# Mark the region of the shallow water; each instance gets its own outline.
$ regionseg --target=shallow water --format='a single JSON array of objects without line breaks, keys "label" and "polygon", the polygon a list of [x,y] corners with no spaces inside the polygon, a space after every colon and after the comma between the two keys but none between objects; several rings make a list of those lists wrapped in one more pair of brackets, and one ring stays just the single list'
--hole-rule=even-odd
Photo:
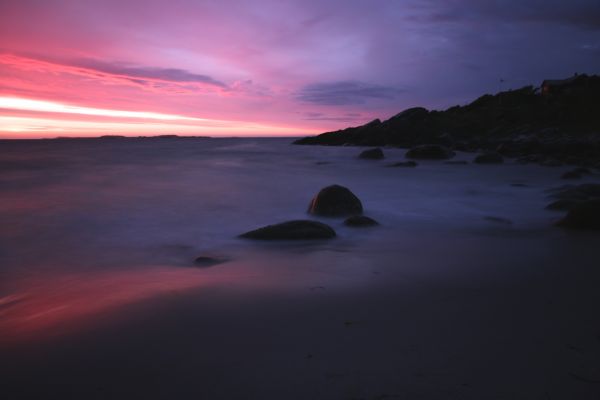
[{"label": "shallow water", "polygon": [[[507,163],[503,165],[448,165],[438,161],[422,161],[417,168],[389,168],[385,165],[403,159],[404,149],[385,149],[386,161],[357,160],[358,147],[291,146],[288,139],[115,139],[111,140],[61,140],[0,142],[0,333],[0,344],[11,351],[64,335],[98,356],[105,340],[86,333],[140,317],[158,333],[173,326],[198,326],[205,317],[212,321],[215,335],[230,336],[224,330],[248,311],[268,327],[268,333],[298,338],[308,333],[290,318],[302,319],[317,304],[345,327],[355,324],[353,318],[385,318],[385,304],[405,310],[413,303],[428,310],[433,303],[443,311],[432,312],[435,331],[450,317],[465,325],[453,331],[458,342],[480,311],[469,303],[480,300],[505,313],[516,299],[502,300],[516,289],[520,297],[549,296],[554,289],[570,294],[574,288],[592,288],[599,278],[586,275],[595,265],[591,252],[599,242],[597,234],[565,232],[551,225],[562,214],[543,209],[548,202],[546,190],[565,183],[558,178],[565,169]],[[334,183],[349,187],[363,202],[365,214],[379,220],[381,227],[362,229],[346,228],[340,219],[319,219],[335,228],[339,237],[325,242],[263,243],[237,239],[238,234],[267,224],[309,217],[306,212],[309,201],[320,188]],[[230,261],[207,269],[194,266],[193,259],[200,254],[224,255]],[[339,399],[336,388],[318,392],[319,382],[313,381],[297,398],[317,392]],[[268,371],[275,374],[282,349],[280,344],[263,351],[273,356]],[[385,386],[394,367],[383,362],[380,380],[368,387]],[[391,322],[363,335],[375,342],[381,329],[401,329]],[[252,350],[236,347],[237,355],[224,355],[225,344],[218,356],[233,360]],[[539,329],[552,326],[566,314],[539,321]],[[169,346],[180,351],[194,340],[186,336],[179,345],[176,338]],[[221,378],[211,393],[226,393],[227,379]],[[335,348],[335,334],[325,329],[323,340]],[[295,328],[293,332],[272,325],[279,318]],[[411,324],[423,325],[421,312],[407,317]],[[280,302],[290,305],[288,320],[277,307]],[[262,315],[252,307],[264,301],[268,305]],[[136,339],[124,339],[117,346],[135,346]],[[224,322],[213,314],[221,312],[235,321]],[[47,371],[31,360],[32,368],[42,375]],[[575,275],[565,275],[565,266],[578,270]],[[425,334],[422,327],[402,334]],[[370,308],[354,304],[362,296]],[[472,154],[459,154],[457,159],[472,160]],[[111,360],[128,360],[122,351]],[[281,382],[295,383],[292,372]],[[341,352],[338,362],[350,363]],[[257,399],[266,394],[255,387]],[[183,365],[194,363],[181,355]],[[529,308],[539,300],[526,300]],[[527,321],[525,313],[514,318]],[[566,290],[557,286],[568,281]],[[486,332],[490,324],[478,328]]]},{"label": "shallow water", "polygon": [[[0,316],[0,326],[14,308],[22,307],[26,299],[42,296],[45,291],[76,292],[54,305],[54,301],[34,301],[58,307],[85,300],[87,291],[98,290],[100,297],[113,297],[111,286],[119,286],[122,293],[118,297],[124,302],[167,290],[192,287],[190,282],[221,278],[244,285],[270,282],[278,288],[297,284],[297,262],[306,264],[301,273],[308,278],[325,272],[327,284],[364,284],[364,261],[376,255],[401,253],[405,265],[423,264],[430,273],[437,273],[439,257],[432,260],[418,246],[443,247],[455,237],[470,241],[474,252],[486,240],[500,236],[517,247],[524,237],[561,235],[548,229],[558,215],[544,210],[546,189],[557,185],[558,169],[516,165],[447,165],[442,162],[421,162],[417,168],[385,168],[386,164],[403,158],[404,149],[386,149],[387,161],[357,160],[357,147],[291,146],[289,139],[115,139],[111,140],[59,140],[2,142],[0,181],[0,250],[3,312]],[[366,214],[381,222],[381,228],[365,230],[346,228],[339,219],[321,219],[338,231],[338,239],[321,243],[265,244],[239,240],[236,235],[266,224],[307,217],[306,208],[313,195],[321,188],[334,183],[348,186],[363,202]],[[223,255],[233,261],[208,271],[194,268],[193,258],[204,253]],[[146,282],[152,274],[172,274],[169,283],[158,287]],[[79,289],[90,285],[90,281],[99,282],[96,288]],[[458,159],[470,159],[472,155],[460,154]]]}]

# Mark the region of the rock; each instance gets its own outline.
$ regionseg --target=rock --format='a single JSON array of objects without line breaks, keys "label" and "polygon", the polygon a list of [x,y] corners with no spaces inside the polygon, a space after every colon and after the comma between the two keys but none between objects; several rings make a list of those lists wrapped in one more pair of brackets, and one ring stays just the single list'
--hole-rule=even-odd
[{"label": "rock", "polygon": [[414,161],[407,161],[405,162],[397,162],[389,165],[389,167],[415,167],[419,164]]},{"label": "rock", "polygon": [[575,205],[579,203],[579,201],[567,199],[559,199],[547,205],[545,208],[549,210],[563,211],[567,211],[574,207]]},{"label": "rock", "polygon": [[422,145],[416,146],[412,148],[404,155],[408,158],[417,159],[424,159],[439,160],[448,159],[454,157],[455,153],[447,148],[443,146],[439,145],[433,145]]},{"label": "rock", "polygon": [[446,161],[445,164],[452,165],[467,165],[469,164],[468,161],[462,160],[459,160],[455,161]]},{"label": "rock", "polygon": [[540,164],[546,161],[546,160],[542,155],[536,154],[531,154],[517,159],[517,162],[521,164],[535,163],[539,163]]},{"label": "rock", "polygon": [[575,170],[571,170],[573,171],[568,171],[564,173],[561,177],[561,179],[580,179],[582,176],[583,175],[579,172]]},{"label": "rock", "polygon": [[566,228],[600,230],[600,199],[595,199],[582,202],[575,205],[562,220],[557,223],[557,225]]},{"label": "rock", "polygon": [[549,159],[539,163],[541,166],[552,167],[559,167],[564,165],[563,162],[559,161],[555,159]]},{"label": "rock", "polygon": [[224,263],[230,260],[229,259],[225,257],[220,256],[206,255],[202,255],[198,257],[197,257],[194,262],[197,266],[202,267],[209,267],[223,263]]},{"label": "rock", "polygon": [[381,148],[375,148],[373,149],[365,150],[359,154],[359,158],[362,159],[378,160],[384,158],[384,154]]},{"label": "rock", "polygon": [[561,179],[578,179],[582,178],[583,175],[587,175],[592,173],[589,169],[581,167],[579,167],[569,171],[565,172],[561,177]]},{"label": "rock", "polygon": [[355,215],[357,216],[352,216],[348,218],[344,221],[345,226],[358,227],[366,227],[379,225],[379,223],[373,219],[369,217],[361,215]]},{"label": "rock", "polygon": [[498,153],[494,152],[490,152],[482,154],[481,154],[477,156],[474,160],[474,163],[481,164],[500,164],[504,162],[504,159],[502,155]]},{"label": "rock", "polygon": [[512,223],[512,221],[508,219],[500,217],[488,216],[487,216],[483,218],[487,221],[504,224],[509,225],[513,224]]},{"label": "rock", "polygon": [[576,186],[570,185],[564,186],[556,189],[552,189],[550,197],[561,199],[580,201],[590,200],[600,198],[600,184],[595,184],[590,183],[586,184],[581,184]]},{"label": "rock", "polygon": [[568,80],[567,88],[560,93],[548,94],[533,86],[500,92],[494,95],[484,95],[465,105],[449,107],[445,110],[431,111],[421,108],[412,108],[384,121],[376,120],[370,123],[298,140],[297,144],[376,146],[412,147],[417,145],[432,144],[444,145],[455,150],[472,151],[479,149],[498,152],[507,157],[521,158],[521,162],[555,162],[569,163],[572,158],[574,164],[584,166],[597,164],[600,151],[600,77],[581,74]]},{"label": "rock", "polygon": [[317,195],[312,200],[309,206],[308,212],[312,214],[326,216],[341,216],[357,214],[362,214],[363,210],[362,204],[358,198],[348,189],[339,185],[333,185],[321,189]]},{"label": "rock", "polygon": [[320,222],[309,220],[294,220],[272,225],[270,225],[239,235],[243,238],[263,240],[299,240],[322,239],[328,239],[336,236],[335,231],[329,226]]}]

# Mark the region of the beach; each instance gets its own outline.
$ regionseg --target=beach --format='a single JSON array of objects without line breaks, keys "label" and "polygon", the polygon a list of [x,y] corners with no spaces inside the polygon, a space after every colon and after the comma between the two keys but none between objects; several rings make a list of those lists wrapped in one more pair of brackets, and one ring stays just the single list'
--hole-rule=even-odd
[{"label": "beach", "polygon": [[[464,165],[450,165],[442,161],[419,161],[417,168],[388,168],[389,163],[404,160],[405,149],[385,148],[385,160],[359,160],[360,147],[292,146],[290,139],[127,138],[2,141],[0,160],[0,387],[8,399],[185,399],[597,399],[600,395],[600,290],[600,274],[595,248],[600,242],[597,232],[564,230],[554,225],[565,213],[547,210],[549,190],[566,184],[559,176],[570,168],[518,164],[509,158],[501,165],[474,165],[472,153],[458,153],[455,159],[469,161]],[[343,225],[343,219],[307,215],[309,201],[321,188],[334,184],[346,186],[362,200],[364,214],[380,222],[376,227],[354,228]],[[240,234],[262,226],[294,219],[313,219],[330,225],[338,235],[330,240],[264,242],[240,239]],[[218,256],[225,261],[207,268],[193,262],[202,255]],[[597,171],[577,182],[599,183]]]}]

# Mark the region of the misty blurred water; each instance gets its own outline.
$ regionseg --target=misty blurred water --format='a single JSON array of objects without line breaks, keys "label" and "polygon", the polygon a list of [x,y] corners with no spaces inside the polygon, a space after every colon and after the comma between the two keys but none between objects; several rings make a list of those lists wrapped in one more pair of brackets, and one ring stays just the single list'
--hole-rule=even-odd
[{"label": "misty blurred water", "polygon": [[[121,285],[124,297],[138,285],[152,292],[159,281],[162,289],[189,287],[194,279],[253,282],[280,287],[297,284],[320,284],[363,285],[376,270],[401,264],[395,273],[400,277],[409,271],[447,276],[460,275],[462,269],[450,265],[470,265],[495,254],[526,252],[528,258],[545,254],[562,236],[551,225],[560,215],[543,209],[547,201],[544,190],[559,185],[560,169],[518,165],[449,165],[439,161],[424,161],[416,168],[389,168],[385,165],[404,159],[404,149],[385,149],[386,161],[358,160],[359,147],[292,146],[289,139],[171,139],[131,139],[8,141],[0,142],[0,295],[9,306],[18,293],[28,292],[33,298],[51,286],[53,292],[63,292],[67,298],[56,302],[68,304],[98,288],[88,287],[89,281],[104,282],[105,288]],[[341,219],[322,219],[338,232],[336,240],[314,243],[257,243],[237,239],[237,235],[254,228],[291,219],[312,218],[305,213],[310,199],[323,187],[334,183],[349,187],[363,202],[365,214],[378,220],[382,226],[371,229],[346,228]],[[200,254],[221,254],[234,261],[205,270],[194,268],[193,259]],[[471,160],[474,155],[460,154],[457,159]],[[182,270],[177,282],[170,273]],[[162,267],[154,279],[149,272]],[[486,219],[486,217],[502,218],[510,222]],[[66,279],[75,272],[79,278]]]}]

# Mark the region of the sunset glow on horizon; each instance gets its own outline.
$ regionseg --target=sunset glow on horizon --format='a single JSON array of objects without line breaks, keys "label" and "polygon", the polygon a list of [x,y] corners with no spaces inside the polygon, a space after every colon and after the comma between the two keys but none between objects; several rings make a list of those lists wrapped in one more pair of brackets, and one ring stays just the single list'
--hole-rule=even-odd
[{"label": "sunset glow on horizon", "polygon": [[[71,105],[55,102],[0,96],[0,110],[33,112],[40,116],[33,117],[25,116],[0,116],[0,133],[9,138],[27,138],[31,136],[39,137],[75,134],[83,136],[106,135],[117,133],[134,136],[146,132],[150,132],[156,135],[168,134],[191,135],[203,135],[232,136],[298,135],[301,131],[295,128],[264,125],[238,121],[226,121],[150,112],[101,109]],[[78,119],[79,116],[94,117],[104,117],[104,120]],[[67,114],[62,117],[56,117],[52,114]],[[306,129],[302,132],[313,132]],[[14,132],[14,136],[9,135]]]},{"label": "sunset glow on horizon", "polygon": [[[541,8],[532,3],[459,1],[455,2],[408,0],[403,2],[262,0],[251,4],[238,0],[219,2],[181,0],[116,1],[27,0],[0,2],[0,138],[69,136],[174,134],[220,136],[301,136],[363,124],[375,118],[386,119],[408,107],[443,108],[468,101],[486,93],[540,83],[542,79],[572,76],[573,72],[593,73],[600,69],[597,17],[599,9],[582,0],[563,5],[554,2]],[[585,70],[572,71],[572,65],[585,66]]]}]

